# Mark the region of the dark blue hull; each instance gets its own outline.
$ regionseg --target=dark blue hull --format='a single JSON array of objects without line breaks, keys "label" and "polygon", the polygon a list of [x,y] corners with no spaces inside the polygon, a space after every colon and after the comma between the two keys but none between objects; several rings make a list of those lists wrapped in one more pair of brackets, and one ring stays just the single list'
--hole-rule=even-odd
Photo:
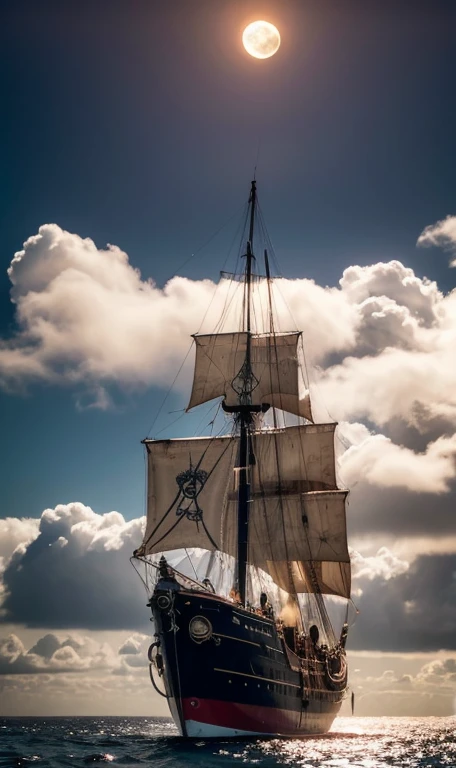
[{"label": "dark blue hull", "polygon": [[311,733],[324,733],[329,729],[345,695],[346,680],[336,684],[327,673],[327,664],[320,659],[298,657],[288,647],[274,620],[244,609],[217,595],[185,590],[174,582],[166,580],[158,583],[151,602],[160,652],[163,658],[163,678],[171,712],[182,735],[211,737],[262,734],[301,735]]}]

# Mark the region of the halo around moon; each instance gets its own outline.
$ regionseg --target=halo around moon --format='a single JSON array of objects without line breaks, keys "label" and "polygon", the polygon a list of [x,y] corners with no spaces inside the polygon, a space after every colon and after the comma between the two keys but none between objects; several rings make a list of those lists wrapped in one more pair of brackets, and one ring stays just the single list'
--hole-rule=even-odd
[{"label": "halo around moon", "polygon": [[278,29],[272,24],[263,20],[259,20],[251,23],[245,28],[242,36],[242,40],[245,50],[252,56],[261,59],[269,58],[275,54],[280,46],[281,39]]}]

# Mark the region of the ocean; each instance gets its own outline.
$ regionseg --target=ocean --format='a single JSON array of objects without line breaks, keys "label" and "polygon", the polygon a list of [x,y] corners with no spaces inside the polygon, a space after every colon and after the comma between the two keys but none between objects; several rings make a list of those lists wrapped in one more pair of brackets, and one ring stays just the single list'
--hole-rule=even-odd
[{"label": "ocean", "polygon": [[254,766],[260,768],[272,768],[276,766],[298,766],[302,768],[386,768],[394,765],[403,768],[456,768],[456,718],[338,718],[329,734],[318,738],[296,739],[203,740],[191,741],[178,737],[174,724],[170,720],[146,717],[24,717],[20,718],[0,718],[0,767],[11,768],[35,765],[40,768],[59,768],[85,766],[97,763],[119,766],[152,766],[156,768],[229,768],[233,766]]}]

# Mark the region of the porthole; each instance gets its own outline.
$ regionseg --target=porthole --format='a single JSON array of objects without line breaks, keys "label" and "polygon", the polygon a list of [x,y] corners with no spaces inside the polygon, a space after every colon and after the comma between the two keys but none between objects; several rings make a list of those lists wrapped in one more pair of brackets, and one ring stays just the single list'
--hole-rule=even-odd
[{"label": "porthole", "polygon": [[206,618],[202,616],[196,616],[190,621],[189,628],[189,632],[192,639],[197,643],[201,643],[209,639],[212,635],[212,625],[210,621]]}]

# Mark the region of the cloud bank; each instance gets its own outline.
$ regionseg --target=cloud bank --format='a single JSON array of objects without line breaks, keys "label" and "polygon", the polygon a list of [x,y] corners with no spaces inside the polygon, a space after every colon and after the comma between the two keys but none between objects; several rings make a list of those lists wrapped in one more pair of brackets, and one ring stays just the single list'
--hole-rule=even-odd
[{"label": "cloud bank", "polygon": [[[0,384],[13,390],[37,380],[69,384],[83,392],[87,403],[102,408],[110,407],[110,384],[127,388],[170,384],[189,347],[190,335],[200,329],[213,331],[226,305],[224,328],[237,327],[235,319],[242,297],[237,285],[224,280],[217,287],[209,280],[197,281],[175,276],[162,289],[143,277],[130,263],[127,255],[116,246],[98,249],[93,241],[65,231],[55,224],[47,224],[25,242],[23,250],[16,253],[8,270],[18,326],[15,335],[0,343]],[[456,339],[456,295],[443,296],[434,282],[419,277],[397,260],[365,267],[353,266],[345,270],[338,288],[321,287],[311,280],[277,280],[274,288],[279,327],[284,331],[302,327],[311,378],[318,390],[315,395],[337,419],[368,419],[381,427],[396,418],[425,432],[435,419],[443,419],[447,426],[456,426],[456,366],[453,352]],[[265,285],[255,286],[256,322],[260,331],[268,324],[262,308],[267,306]]]},{"label": "cloud bank", "polygon": [[[144,520],[140,518],[127,522],[116,512],[100,515],[78,502],[46,510],[42,514],[37,538],[16,548],[7,562],[3,575],[4,592],[1,613],[3,623],[50,629],[125,630],[131,633],[118,652],[128,666],[142,665],[138,655],[142,648],[142,637],[150,634],[146,594],[128,559],[141,538]],[[456,553],[400,556],[384,545],[371,555],[352,550],[353,578],[353,595],[363,617],[356,622],[350,636],[350,647],[355,649],[424,651],[456,648],[456,616],[454,609],[456,594]],[[54,634],[48,634],[41,644],[30,650],[26,660],[21,649],[14,646],[9,654],[17,656],[17,671],[24,671],[24,664],[49,672],[49,665],[30,656],[53,659],[51,666],[75,668],[83,663],[79,658],[85,646],[69,640],[59,644]],[[103,659],[100,651],[94,658]],[[130,635],[136,627],[137,634]]]}]

